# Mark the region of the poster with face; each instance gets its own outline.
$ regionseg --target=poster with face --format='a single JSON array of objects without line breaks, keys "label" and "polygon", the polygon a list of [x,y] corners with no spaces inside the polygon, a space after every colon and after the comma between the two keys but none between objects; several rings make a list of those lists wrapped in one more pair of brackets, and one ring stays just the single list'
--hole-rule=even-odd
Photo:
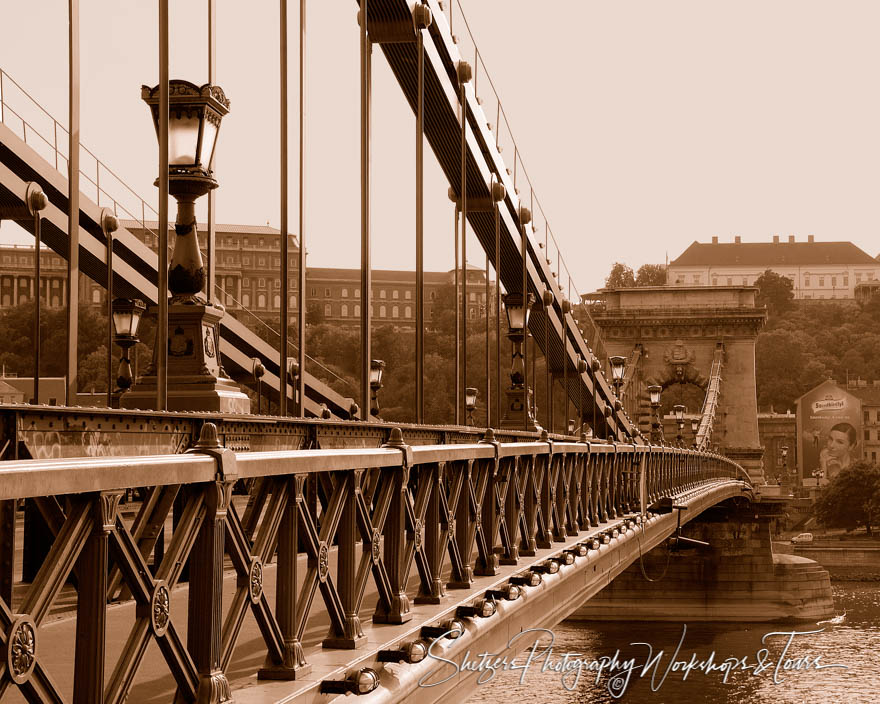
[{"label": "poster with face", "polygon": [[799,447],[798,460],[800,475],[804,485],[825,485],[841,471],[861,459],[862,412],[860,399],[848,393],[829,379],[805,394],[797,401],[797,426]]}]

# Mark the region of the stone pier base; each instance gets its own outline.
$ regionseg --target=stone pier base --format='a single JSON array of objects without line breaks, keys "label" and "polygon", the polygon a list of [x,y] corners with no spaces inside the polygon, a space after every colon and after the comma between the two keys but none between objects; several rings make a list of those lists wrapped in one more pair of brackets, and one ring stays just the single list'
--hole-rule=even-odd
[{"label": "stone pier base", "polygon": [[688,622],[707,621],[725,622],[818,621],[834,615],[829,573],[817,563],[802,557],[772,553],[769,527],[770,511],[762,510],[759,503],[745,508],[716,507],[683,528],[683,535],[710,542],[710,548],[673,552],[661,545],[633,564],[569,618],[576,620],[606,620],[611,621],[644,620]]}]

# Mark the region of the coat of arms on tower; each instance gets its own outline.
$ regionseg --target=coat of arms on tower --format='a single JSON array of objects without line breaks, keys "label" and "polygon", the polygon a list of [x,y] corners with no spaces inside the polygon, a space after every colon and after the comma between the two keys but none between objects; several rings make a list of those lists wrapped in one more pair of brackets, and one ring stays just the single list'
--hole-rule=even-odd
[{"label": "coat of arms on tower", "polygon": [[687,374],[687,368],[695,362],[696,356],[694,350],[688,350],[681,339],[677,339],[673,345],[665,350],[664,355],[664,362],[673,367],[675,379],[683,381],[692,375]]}]

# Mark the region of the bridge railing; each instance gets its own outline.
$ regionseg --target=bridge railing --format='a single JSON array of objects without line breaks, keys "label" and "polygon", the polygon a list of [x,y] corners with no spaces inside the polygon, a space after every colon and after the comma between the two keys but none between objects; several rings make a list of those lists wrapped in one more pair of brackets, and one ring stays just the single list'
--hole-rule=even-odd
[{"label": "bridge railing", "polygon": [[[265,662],[260,676],[296,679],[310,668],[303,647],[358,648],[365,642],[361,620],[368,585],[376,592],[372,624],[400,624],[410,619],[410,602],[439,604],[448,590],[469,589],[475,575],[494,575],[501,564],[526,566],[537,552],[615,518],[633,517],[657,499],[697,489],[711,482],[746,480],[742,469],[722,456],[666,447],[549,441],[498,443],[490,431],[483,440],[472,444],[408,446],[398,429],[384,446],[373,448],[236,453],[219,446],[214,425],[207,423],[197,444],[187,454],[146,457],[11,461],[0,464],[0,517],[9,517],[19,499],[33,502],[55,539],[33,582],[14,604],[9,580],[0,579],[0,648],[11,655],[0,666],[0,694],[15,683],[31,703],[62,700],[40,630],[67,579],[76,586],[76,637],[69,647],[74,656],[73,701],[124,702],[151,640],[157,643],[184,701],[220,701],[206,696],[206,691],[229,691],[226,677],[247,611],[251,610],[264,640]],[[128,597],[136,601],[136,617],[124,647],[108,661],[112,674],[104,677],[107,602]],[[181,614],[170,611],[170,596],[187,566],[189,585],[185,642]],[[120,498],[129,489],[139,489],[142,499],[133,521],[119,512]],[[227,608],[220,608],[226,557],[237,575],[236,588]],[[264,569],[275,561],[275,607],[264,592]],[[163,553],[155,548],[174,504],[173,536]],[[307,624],[322,609],[330,630],[322,641]],[[8,541],[0,541],[0,566],[11,566]],[[247,499],[233,501],[233,486],[249,486]]]}]

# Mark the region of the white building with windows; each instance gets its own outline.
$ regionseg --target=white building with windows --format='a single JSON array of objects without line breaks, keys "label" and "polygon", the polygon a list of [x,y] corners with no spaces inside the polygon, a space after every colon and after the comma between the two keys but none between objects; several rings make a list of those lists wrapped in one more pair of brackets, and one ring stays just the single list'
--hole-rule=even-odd
[{"label": "white building with windows", "polygon": [[880,281],[880,262],[851,242],[818,242],[810,235],[806,241],[797,241],[793,235],[784,240],[775,235],[770,242],[743,242],[737,235],[732,242],[719,242],[717,237],[713,237],[711,243],[694,242],[677,258],[669,263],[667,283],[672,286],[692,286],[696,285],[729,286],[754,285],[757,278],[768,269],[792,280],[795,299],[854,299],[857,284],[872,281]]}]

